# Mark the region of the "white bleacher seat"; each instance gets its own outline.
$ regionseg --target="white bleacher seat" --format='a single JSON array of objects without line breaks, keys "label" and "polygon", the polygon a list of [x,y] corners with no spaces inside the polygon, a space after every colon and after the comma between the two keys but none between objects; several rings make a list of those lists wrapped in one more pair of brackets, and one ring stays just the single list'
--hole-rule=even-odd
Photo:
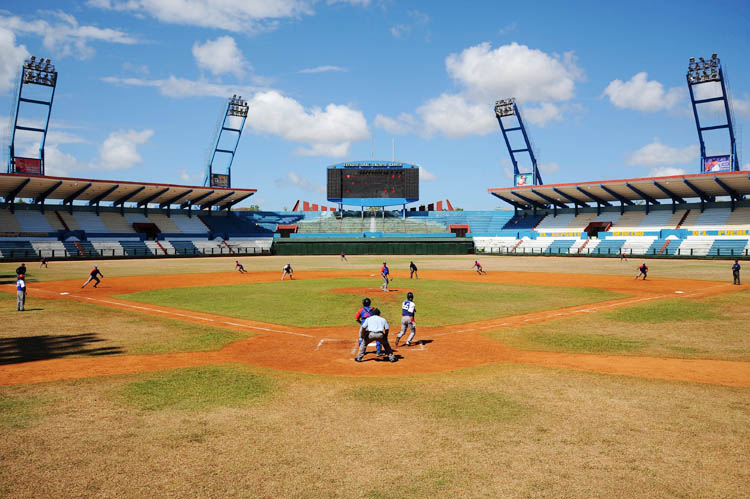
[{"label": "white bleacher seat", "polygon": [[[79,212],[74,211],[73,216],[74,219],[78,228],[87,232],[102,233],[107,233],[112,232],[104,223],[100,217],[96,215],[96,213],[87,211]],[[70,230],[74,230],[72,226]],[[67,224],[67,217],[65,219]],[[65,216],[68,216],[67,212]]]},{"label": "white bleacher seat", "polygon": [[196,233],[208,233],[209,231],[205,224],[201,221],[197,215],[190,217],[180,214],[176,214],[171,217],[174,224],[179,228],[180,232],[195,234]]},{"label": "white bleacher seat", "polygon": [[30,210],[16,210],[16,219],[24,232],[54,232],[54,230],[44,215],[40,211]]}]

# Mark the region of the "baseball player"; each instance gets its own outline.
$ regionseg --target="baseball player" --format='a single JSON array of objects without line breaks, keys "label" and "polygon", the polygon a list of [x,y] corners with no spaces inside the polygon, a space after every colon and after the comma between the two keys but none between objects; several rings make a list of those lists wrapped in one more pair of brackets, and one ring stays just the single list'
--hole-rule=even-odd
[{"label": "baseball player", "polygon": [[641,275],[643,276],[643,280],[646,280],[648,269],[648,268],[645,262],[643,262],[643,264],[639,267],[638,268],[639,272],[635,279],[636,281]]},{"label": "baseball player", "polygon": [[475,260],[474,264],[472,267],[472,269],[476,268],[476,270],[479,275],[486,274],[486,271],[484,271],[480,263],[476,260]]},{"label": "baseball player", "polygon": [[410,279],[414,277],[415,276],[418,280],[418,276],[417,271],[418,271],[417,267],[412,260],[410,263],[409,270],[410,268]]},{"label": "baseball player", "polygon": [[390,362],[396,362],[396,358],[392,349],[388,341],[389,326],[387,321],[380,316],[380,310],[376,308],[372,310],[373,315],[364,320],[360,328],[359,333],[361,341],[359,351],[354,360],[361,363],[365,354],[367,344],[371,341],[381,341],[384,347],[385,351],[389,358]]},{"label": "baseball player", "polygon": [[381,286],[381,290],[388,292],[388,287],[390,280],[392,280],[390,277],[390,273],[386,263],[384,260],[381,270],[381,278],[382,276],[384,282]]},{"label": "baseball player", "polygon": [[20,273],[17,280],[17,311],[25,311],[25,306],[26,290],[25,275]]},{"label": "baseball player", "polygon": [[348,262],[345,252],[342,251],[340,257],[341,257],[341,261]]},{"label": "baseball player", "polygon": [[40,265],[39,268],[45,267],[43,268],[48,268],[47,259],[46,257],[41,257],[40,261]]},{"label": "baseball player", "polygon": [[[361,326],[365,319],[366,319],[372,315],[371,300],[366,297],[362,301],[363,307],[356,313],[355,317],[355,321]],[[382,347],[380,341],[376,341],[376,351],[378,356],[382,356]],[[362,340],[363,339],[359,338],[359,344],[361,347]]]},{"label": "baseball player", "polygon": [[414,296],[412,292],[407,292],[407,299],[402,304],[401,329],[396,339],[395,346],[398,347],[400,340],[404,335],[409,327],[410,329],[410,334],[406,342],[406,346],[412,346],[412,341],[414,338],[416,330],[415,321],[415,304],[413,301]]},{"label": "baseball player", "polygon": [[733,284],[736,285],[740,285],[740,273],[741,267],[738,261],[738,259],[734,259],[736,260],[732,266],[733,278]]},{"label": "baseball player", "polygon": [[93,287],[96,288],[100,282],[100,280],[98,276],[104,277],[103,275],[98,268],[99,267],[95,265],[91,271],[90,272],[88,280],[81,286],[82,289],[85,288],[87,284],[93,280],[97,281],[96,282]]},{"label": "baseball player", "polygon": [[239,271],[241,273],[247,273],[247,272],[242,264],[237,260],[236,260],[235,264],[235,269]]},{"label": "baseball player", "polygon": [[17,267],[15,271],[17,275],[17,276],[24,275],[27,273],[27,269],[24,262],[18,267]]},{"label": "baseball player", "polygon": [[286,275],[289,275],[291,281],[292,279],[293,281],[293,271],[292,267],[290,263],[288,263],[288,264],[284,266],[281,280],[283,281]]}]

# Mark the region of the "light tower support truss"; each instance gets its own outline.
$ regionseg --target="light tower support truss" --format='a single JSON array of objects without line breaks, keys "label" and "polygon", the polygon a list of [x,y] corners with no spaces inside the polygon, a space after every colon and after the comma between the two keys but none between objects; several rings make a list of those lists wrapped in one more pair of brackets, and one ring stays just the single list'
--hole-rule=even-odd
[{"label": "light tower support truss", "polygon": [[[740,160],[738,156],[731,110],[727,92],[727,88],[720,60],[715,52],[707,62],[702,56],[697,62],[694,58],[690,58],[686,77],[700,143],[700,173],[706,172],[727,171],[740,171]],[[722,161],[720,156],[707,157],[704,136],[704,132],[719,129],[728,129],[730,144],[729,162]],[[716,102],[722,102],[725,122],[711,126],[701,126],[698,110],[698,105],[709,105]],[[694,86],[708,83],[718,83],[721,91],[720,95],[707,98],[696,99]]]},{"label": "light tower support truss", "polygon": [[[214,144],[213,150],[208,164],[204,181],[204,186],[213,187],[231,187],[231,167],[239,142],[249,110],[249,106],[245,100],[240,96],[235,95],[228,100],[221,126],[218,131]],[[229,154],[229,161],[226,168],[226,173],[215,173],[214,163],[217,153],[225,154]],[[229,139],[229,148],[222,148],[222,139],[225,135],[228,136],[234,136],[233,139]],[[232,117],[236,117],[240,118],[240,123],[237,128],[233,127],[230,122]]]},{"label": "light tower support truss", "polygon": [[[51,64],[50,59],[37,59],[34,55],[23,63],[17,95],[15,115],[14,115],[9,148],[8,173],[17,173],[45,175],[45,158],[44,151],[46,139],[57,80],[57,74],[55,66]],[[17,157],[15,149],[16,131],[34,132],[41,135],[38,158]],[[36,126],[19,125],[19,116],[21,112],[21,103],[29,104],[46,107],[46,115],[43,128]],[[29,98],[24,91],[30,85],[37,85],[43,87],[47,87],[51,89],[48,101],[41,98]]]},{"label": "light tower support truss", "polygon": [[[514,185],[518,185],[518,180],[521,173],[519,169],[516,154],[525,152],[529,155],[532,166],[532,185],[544,185],[537,165],[537,161],[520,113],[515,98],[509,98],[496,101],[495,106],[495,113],[514,168]],[[514,149],[509,138],[509,133],[520,131],[523,137],[525,148]],[[517,122],[516,126],[506,127],[502,118],[515,116]]]}]

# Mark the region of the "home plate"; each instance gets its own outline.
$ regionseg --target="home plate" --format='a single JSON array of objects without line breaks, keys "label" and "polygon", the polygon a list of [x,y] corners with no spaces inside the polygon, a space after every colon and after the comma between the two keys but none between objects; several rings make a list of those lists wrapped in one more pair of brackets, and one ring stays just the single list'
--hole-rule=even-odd
[{"label": "home plate", "polygon": [[677,294],[683,294],[686,292],[682,291],[679,290],[674,292]]},{"label": "home plate", "polygon": [[70,293],[66,292],[62,292],[58,294],[62,295],[67,295]]}]

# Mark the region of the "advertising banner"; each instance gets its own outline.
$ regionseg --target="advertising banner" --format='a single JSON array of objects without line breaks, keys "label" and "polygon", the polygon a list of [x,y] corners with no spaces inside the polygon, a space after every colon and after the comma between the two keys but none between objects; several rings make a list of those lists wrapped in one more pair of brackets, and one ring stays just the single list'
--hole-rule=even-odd
[{"label": "advertising banner", "polygon": [[522,173],[520,174],[516,174],[514,180],[514,186],[518,186],[533,185],[533,173]]},{"label": "advertising banner", "polygon": [[226,188],[229,187],[229,176],[225,174],[211,174],[211,187],[222,187]]},{"label": "advertising banner", "polygon": [[704,173],[713,172],[726,172],[731,171],[731,161],[729,155],[722,156],[716,156],[706,157],[704,164]]},{"label": "advertising banner", "polygon": [[39,159],[28,158],[14,157],[15,167],[14,172],[17,173],[35,174],[40,175],[42,174],[41,167],[41,160]]}]

